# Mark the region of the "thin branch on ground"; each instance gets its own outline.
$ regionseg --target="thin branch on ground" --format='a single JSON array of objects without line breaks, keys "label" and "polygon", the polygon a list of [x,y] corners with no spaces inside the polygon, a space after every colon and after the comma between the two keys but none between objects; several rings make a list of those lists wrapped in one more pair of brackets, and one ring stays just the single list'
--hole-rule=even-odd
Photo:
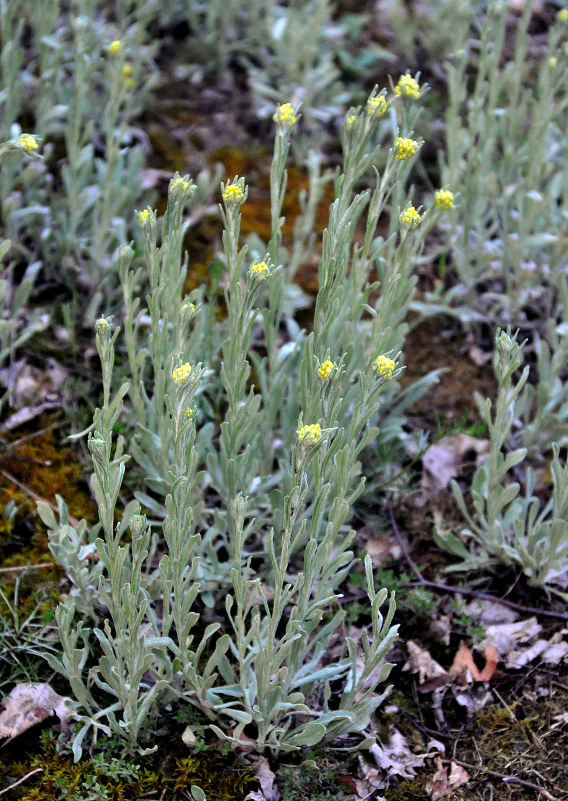
[{"label": "thin branch on ground", "polygon": [[[36,501],[41,501],[48,504],[53,511],[58,512],[58,509],[56,505],[34,492],[31,488],[22,483],[14,476],[4,469],[0,469],[0,474],[10,481],[21,490]],[[78,525],[78,520],[69,514],[69,523],[74,527]]]},{"label": "thin branch on ground", "polygon": [[17,781],[4,789],[0,790],[0,795],[1,795],[11,790],[22,783],[35,773],[42,772],[43,768],[40,767],[35,769],[28,773]]},{"label": "thin branch on ground", "polygon": [[395,520],[391,507],[389,505],[389,513],[393,529],[408,565],[417,577],[417,582],[410,582],[405,586],[410,587],[422,586],[442,592],[455,593],[474,598],[500,604],[524,613],[550,617],[563,620],[568,620],[568,612],[562,612],[527,606],[483,592],[426,580],[421,574],[411,556],[402,537]]},{"label": "thin branch on ground", "polygon": [[18,572],[27,570],[40,569],[55,567],[55,563],[51,562],[42,562],[35,564],[27,564],[19,566],[8,567],[4,568],[0,568],[0,573]]},{"label": "thin branch on ground", "polygon": [[[481,773],[490,775],[499,778],[508,783],[518,783],[524,786],[528,787],[537,791],[549,801],[563,801],[554,796],[545,789],[536,784],[527,781],[514,776],[507,775],[481,766],[476,766],[457,759],[445,759],[441,761],[448,764],[452,762],[466,769],[477,771]],[[558,790],[563,791],[555,785],[552,785]]]}]

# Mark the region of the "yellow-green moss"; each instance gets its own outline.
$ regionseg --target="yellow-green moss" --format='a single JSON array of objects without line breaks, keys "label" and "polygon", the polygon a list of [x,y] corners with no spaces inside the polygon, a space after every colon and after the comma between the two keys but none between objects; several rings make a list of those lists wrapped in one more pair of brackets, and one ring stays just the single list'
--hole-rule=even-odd
[{"label": "yellow-green moss", "polygon": [[84,759],[77,763],[57,752],[55,739],[49,742],[44,739],[41,754],[32,758],[28,764],[19,760],[5,766],[0,759],[0,771],[4,770],[9,781],[15,781],[26,773],[37,768],[42,769],[24,784],[6,795],[6,801],[58,801],[63,797],[72,801],[102,799],[110,801],[133,801],[143,794],[164,801],[177,801],[185,796],[194,783],[203,789],[209,801],[241,801],[250,790],[258,786],[252,770],[231,753],[209,749],[194,755],[161,757],[154,755],[147,757],[136,756],[120,760],[120,764],[133,769],[133,775],[122,778],[112,775],[108,768],[109,761]]}]

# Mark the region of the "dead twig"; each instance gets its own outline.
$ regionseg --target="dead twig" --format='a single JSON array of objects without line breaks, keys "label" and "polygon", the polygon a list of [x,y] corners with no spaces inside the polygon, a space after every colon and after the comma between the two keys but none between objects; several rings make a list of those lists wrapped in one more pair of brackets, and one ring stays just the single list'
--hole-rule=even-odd
[{"label": "dead twig", "polygon": [[56,565],[52,562],[42,562],[40,563],[32,564],[28,564],[19,566],[0,568],[0,573],[20,572],[21,571],[36,569],[41,569],[53,567]]},{"label": "dead twig", "polygon": [[14,783],[4,789],[0,790],[0,795],[5,793],[14,788],[22,783],[34,774],[39,772],[43,772],[43,768],[40,767],[33,770],[24,776]]},{"label": "dead twig", "polygon": [[[56,513],[58,510],[57,506],[49,501],[43,498],[32,490],[32,489],[23,484],[14,476],[5,470],[0,468],[0,474],[16,485],[21,490],[28,495],[35,501],[41,501],[48,504]],[[69,516],[69,523],[74,527],[78,525],[78,520],[70,515]]]},{"label": "dead twig", "polygon": [[[455,759],[443,759],[442,762],[449,764],[453,762],[458,765],[467,769],[490,775],[499,778],[508,783],[517,783],[537,791],[549,801],[560,801],[545,789],[531,782],[519,778],[515,776],[511,776],[486,768],[477,766]],[[555,789],[562,789],[555,786]]]},{"label": "dead twig", "polygon": [[389,505],[389,513],[394,532],[409,566],[417,577],[417,582],[410,582],[404,586],[411,587],[421,586],[442,592],[454,593],[494,603],[500,604],[524,613],[549,617],[562,620],[568,620],[568,612],[560,612],[527,606],[479,591],[429,581],[423,577],[411,557],[399,531],[391,508]]}]

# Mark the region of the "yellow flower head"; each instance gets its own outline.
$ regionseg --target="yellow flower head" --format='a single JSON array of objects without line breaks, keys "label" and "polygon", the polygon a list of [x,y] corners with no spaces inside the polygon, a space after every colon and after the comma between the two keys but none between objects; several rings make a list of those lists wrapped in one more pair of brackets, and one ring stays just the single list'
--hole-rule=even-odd
[{"label": "yellow flower head", "polygon": [[28,152],[38,149],[38,144],[36,138],[29,134],[21,134],[18,138],[17,145]]},{"label": "yellow flower head", "polygon": [[400,160],[405,160],[410,158],[417,152],[418,146],[418,142],[414,140],[407,138],[398,137],[394,142],[394,146],[396,150],[396,158]]},{"label": "yellow flower head", "polygon": [[350,128],[352,127],[356,120],[356,115],[352,114],[348,116],[347,115],[345,122],[347,127]]},{"label": "yellow flower head", "polygon": [[185,382],[189,376],[192,370],[192,368],[190,364],[186,362],[185,364],[181,365],[175,369],[172,374],[172,378],[174,382],[179,386]]},{"label": "yellow flower head", "polygon": [[435,202],[436,208],[445,210],[453,207],[454,201],[454,196],[452,192],[448,190],[439,189],[435,193]]},{"label": "yellow flower head", "polygon": [[418,149],[418,143],[413,139],[406,139],[400,135],[395,141],[394,144],[396,151],[395,155],[400,161],[404,161],[414,155]]},{"label": "yellow flower head", "polygon": [[410,227],[416,227],[420,224],[421,216],[413,205],[409,205],[400,215],[399,220],[401,224]]},{"label": "yellow flower head", "polygon": [[273,118],[276,123],[280,123],[285,128],[291,128],[296,122],[296,116],[293,107],[289,102],[278,106]]},{"label": "yellow flower head", "polygon": [[185,413],[187,418],[192,418],[195,416],[195,412],[193,409],[189,408],[187,408]]},{"label": "yellow flower head", "polygon": [[322,434],[320,425],[317,422],[316,424],[304,425],[298,432],[298,439],[308,444],[314,444],[320,439]]},{"label": "yellow flower head", "polygon": [[122,75],[125,85],[130,87],[134,86],[134,81],[132,77],[133,72],[133,68],[131,64],[125,63],[122,68]]},{"label": "yellow flower head", "polygon": [[249,271],[250,276],[257,279],[262,280],[266,279],[269,275],[269,268],[265,261],[261,261],[252,265]]},{"label": "yellow flower head", "polygon": [[382,95],[377,97],[371,98],[367,101],[366,107],[366,111],[369,116],[378,118],[382,117],[385,112],[387,108],[387,104],[385,99]]},{"label": "yellow flower head", "polygon": [[418,83],[409,73],[400,77],[395,88],[395,93],[399,96],[403,96],[415,99],[419,98],[420,91],[420,87]]},{"label": "yellow flower head", "polygon": [[558,21],[565,23],[567,23],[568,21],[568,9],[561,9],[558,13],[557,17]]},{"label": "yellow flower head", "polygon": [[225,189],[222,196],[224,201],[227,206],[235,206],[241,204],[244,200],[244,194],[241,188],[236,184],[228,184]]},{"label": "yellow flower head", "polygon": [[177,188],[178,192],[179,197],[179,188],[184,193],[187,199],[191,198],[197,186],[190,180],[188,175],[182,178],[177,172],[172,179],[169,186],[169,192]]},{"label": "yellow flower head", "polygon": [[114,55],[120,51],[122,47],[122,42],[119,40],[115,40],[109,45],[108,49],[109,53]]},{"label": "yellow flower head", "polygon": [[141,227],[143,228],[151,221],[154,216],[153,212],[149,207],[138,213],[138,221]]},{"label": "yellow flower head", "polygon": [[394,360],[381,354],[375,361],[373,365],[373,369],[378,372],[379,376],[383,376],[386,378],[391,378],[396,365]]},{"label": "yellow flower head", "polygon": [[549,67],[552,69],[554,69],[557,65],[558,60],[557,57],[550,57],[548,61]]},{"label": "yellow flower head", "polygon": [[318,370],[319,375],[325,380],[327,380],[334,369],[336,365],[330,360],[325,360],[320,366]]},{"label": "yellow flower head", "polygon": [[98,332],[102,333],[102,332],[107,330],[110,326],[110,319],[104,318],[106,317],[101,317],[96,320],[95,324],[95,328]]}]

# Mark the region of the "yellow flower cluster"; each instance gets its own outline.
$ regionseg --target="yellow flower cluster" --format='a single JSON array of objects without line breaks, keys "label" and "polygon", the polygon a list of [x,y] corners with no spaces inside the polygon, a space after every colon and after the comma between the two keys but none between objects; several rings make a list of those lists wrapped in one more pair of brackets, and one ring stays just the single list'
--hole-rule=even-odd
[{"label": "yellow flower cluster", "polygon": [[138,213],[138,222],[143,228],[153,215],[153,212],[148,208],[147,208]]},{"label": "yellow flower cluster", "polygon": [[132,65],[127,63],[123,65],[122,70],[122,75],[125,85],[130,87],[134,86],[134,81],[132,78],[133,69]]},{"label": "yellow flower cluster", "polygon": [[421,215],[418,212],[413,205],[410,205],[400,214],[399,219],[401,224],[411,227],[415,227],[419,225],[421,219]]},{"label": "yellow flower cluster", "polygon": [[317,423],[303,426],[298,432],[298,437],[299,441],[303,441],[310,444],[314,444],[320,439],[322,434],[320,425]]},{"label": "yellow flower cluster", "polygon": [[187,408],[185,413],[187,418],[193,418],[195,414],[194,410],[190,408]]},{"label": "yellow flower cluster", "polygon": [[381,354],[375,361],[373,365],[374,370],[378,371],[379,375],[383,376],[386,378],[391,378],[393,374],[393,370],[395,369],[395,361]]},{"label": "yellow flower cluster", "polygon": [[263,280],[268,277],[269,273],[269,269],[267,264],[263,260],[261,262],[254,264],[250,267],[249,274],[253,277],[258,279]]},{"label": "yellow flower cluster", "polygon": [[382,117],[386,110],[387,104],[384,96],[380,96],[371,98],[367,101],[366,110],[367,114],[372,117]]},{"label": "yellow flower cluster", "polygon": [[420,91],[420,87],[418,83],[409,73],[400,77],[396,87],[395,88],[395,93],[399,96],[406,96],[415,99],[419,98]]},{"label": "yellow flower cluster", "polygon": [[178,386],[183,384],[187,379],[191,372],[192,368],[190,364],[186,362],[185,364],[181,365],[175,369],[172,374],[172,379]]},{"label": "yellow flower cluster", "polygon": [[454,201],[454,196],[452,192],[448,190],[439,189],[435,193],[435,202],[436,208],[445,210],[453,207]]},{"label": "yellow flower cluster", "polygon": [[356,115],[352,114],[352,115],[347,116],[345,121],[348,128],[352,127],[356,120]]},{"label": "yellow flower cluster", "polygon": [[109,53],[114,55],[120,51],[122,47],[122,42],[119,40],[115,40],[109,45],[108,49]]},{"label": "yellow flower cluster", "polygon": [[296,123],[296,118],[294,110],[290,103],[286,103],[278,106],[273,118],[275,122],[279,123],[285,127],[290,128]]},{"label": "yellow flower cluster", "polygon": [[320,366],[318,370],[319,375],[324,379],[327,380],[334,369],[336,364],[329,360],[325,360]]},{"label": "yellow flower cluster", "polygon": [[23,149],[29,152],[34,150],[38,148],[38,144],[34,136],[27,134],[21,134],[17,140],[17,144]]},{"label": "yellow flower cluster", "polygon": [[176,187],[180,187],[183,192],[185,193],[187,198],[191,197],[197,187],[189,180],[183,179],[177,172],[171,181],[169,189],[170,191]]},{"label": "yellow flower cluster", "polygon": [[568,22],[568,9],[561,9],[558,13],[557,17],[558,21],[566,23]]},{"label": "yellow flower cluster", "polygon": [[225,189],[222,196],[224,201],[227,205],[237,205],[243,202],[244,196],[242,189],[236,184],[229,184]]},{"label": "yellow flower cluster", "polygon": [[398,137],[394,142],[394,146],[396,150],[396,158],[400,160],[405,160],[410,158],[417,152],[418,146],[418,142],[409,138]]}]

